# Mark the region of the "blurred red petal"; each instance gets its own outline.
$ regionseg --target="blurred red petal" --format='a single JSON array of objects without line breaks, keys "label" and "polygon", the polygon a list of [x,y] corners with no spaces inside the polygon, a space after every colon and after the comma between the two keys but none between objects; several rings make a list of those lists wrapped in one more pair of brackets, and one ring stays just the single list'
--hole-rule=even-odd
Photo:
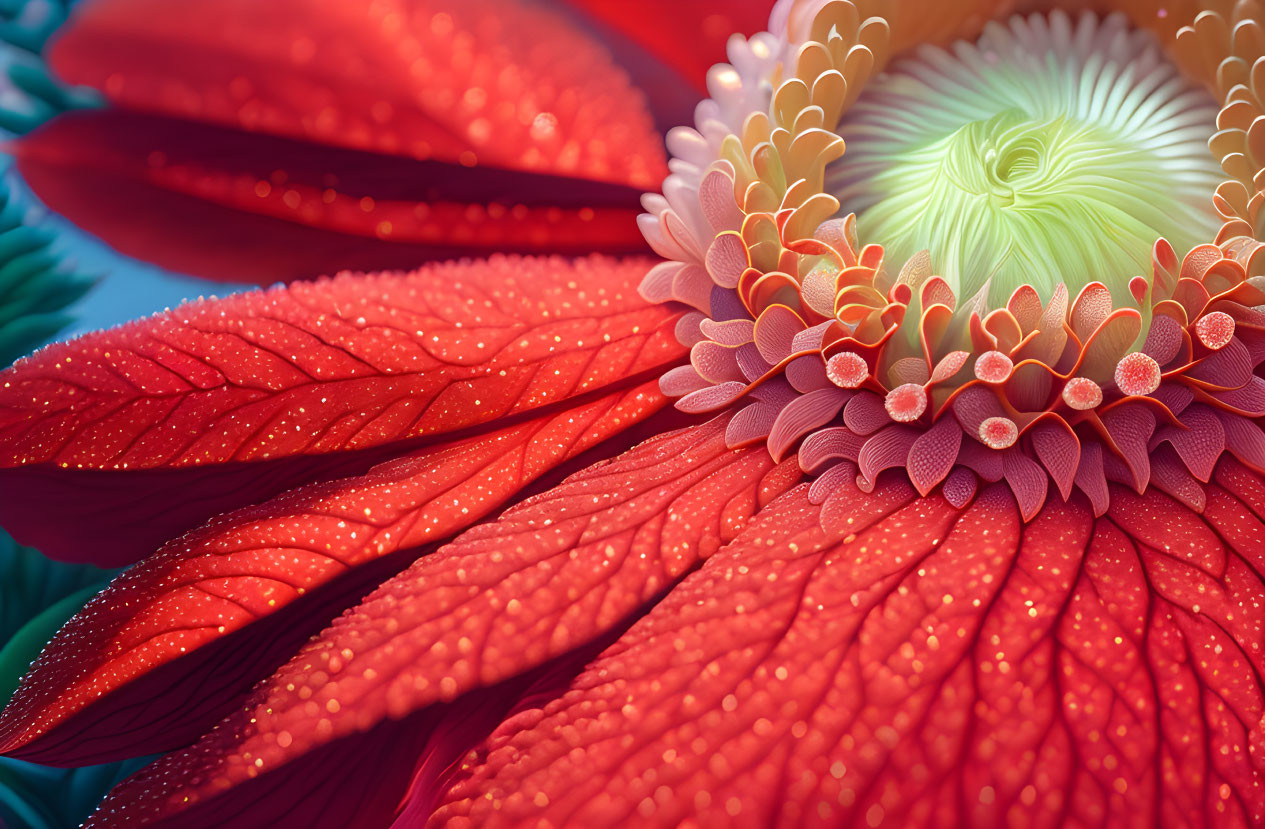
[{"label": "blurred red petal", "polygon": [[428,449],[379,466],[365,476],[303,487],[261,505],[232,513],[172,543],[122,574],[52,639],[0,717],[0,752],[43,763],[85,765],[164,751],[190,743],[238,702],[238,696],[273,670],[344,607],[424,551],[481,519],[542,474],[641,420],[667,403],[651,384],[436,449]]},{"label": "blurred red petal", "polygon": [[172,269],[226,281],[268,283],[344,270],[412,267],[429,260],[500,252],[585,254],[593,251],[636,252],[646,248],[636,224],[640,191],[623,186],[555,176],[380,155],[116,110],[67,113],[22,139],[16,150],[22,176],[47,205],[126,254]]},{"label": "blurred red petal", "polygon": [[269,282],[317,275],[341,268],[380,269],[466,254],[624,252],[646,250],[634,222],[640,192],[658,185],[667,171],[662,139],[644,95],[574,12],[519,0],[388,0],[368,4],[360,0],[187,0],[100,0],[80,5],[51,48],[50,61],[65,79],[99,88],[119,111],[67,114],[19,142],[20,170],[44,202],[123,252],[170,268],[228,281]]},{"label": "blurred red petal", "polygon": [[80,6],[51,47],[50,62],[64,80],[96,87],[119,107],[349,148],[414,158],[460,162],[472,152],[482,165],[621,183],[641,188],[657,185],[664,171],[664,153],[642,96],[599,44],[547,5],[516,0],[382,0],[370,4],[359,0],[215,0],[100,0]]},{"label": "blurred red petal", "polygon": [[[582,395],[627,387],[659,375],[684,355],[673,333],[676,311],[646,304],[635,292],[646,261],[499,258],[429,267],[410,274],[350,276],[190,304],[165,314],[47,348],[0,374],[0,519],[17,538],[57,558],[115,564],[133,560],[207,517],[311,481],[362,472],[374,463],[442,435],[462,434]],[[83,495],[94,490],[108,496],[103,502]]]},{"label": "blurred red petal", "polygon": [[[623,625],[647,603],[736,534],[757,508],[801,477],[793,461],[776,468],[763,450],[728,450],[725,445],[724,419],[654,438],[622,456],[573,476],[555,489],[515,507],[494,522],[474,528],[388,582],[314,640],[252,695],[249,701],[192,748],[169,755],[123,784],[97,814],[97,825],[130,825],[160,819],[181,826],[270,826],[281,820],[304,826],[381,825],[390,819],[411,778],[416,791],[434,791],[450,764],[522,696],[503,685],[581,649]],[[416,762],[375,763],[375,780],[348,786],[340,773],[320,799],[311,797],[311,781],[348,756],[407,751]],[[460,716],[437,717],[434,709],[455,700]]]},{"label": "blurred red petal", "polygon": [[[1262,579],[1259,535],[1250,557],[1224,544],[1211,526],[1167,496],[1154,492],[1128,503],[1116,486],[1110,515],[1097,521],[1083,499],[1052,501],[1026,526],[1011,495],[996,485],[959,513],[938,496],[914,501],[907,483],[888,483],[876,499],[856,493],[854,521],[836,537],[824,532],[802,488],[770,507],[727,549],[714,556],[583,673],[564,696],[506,722],[467,763],[432,822],[494,826],[541,821],[582,825],[658,824],[845,825],[1255,825],[1265,819],[1260,760],[1246,750],[1262,741]],[[1127,534],[1122,526],[1153,527],[1163,546]]]},{"label": "blurred red petal", "polygon": [[730,36],[737,33],[749,36],[766,29],[773,4],[772,0],[641,0],[633,4],[626,0],[564,0],[567,4],[579,9],[637,43],[661,61],[674,69],[701,93],[706,91],[706,74],[714,64],[727,61],[725,46]]}]

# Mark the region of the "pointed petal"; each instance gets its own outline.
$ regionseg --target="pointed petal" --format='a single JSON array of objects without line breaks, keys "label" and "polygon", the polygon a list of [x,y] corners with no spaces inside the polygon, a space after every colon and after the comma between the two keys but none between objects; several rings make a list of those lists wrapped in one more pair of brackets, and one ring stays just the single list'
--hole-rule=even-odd
[{"label": "pointed petal", "polygon": [[880,472],[895,467],[907,467],[911,449],[919,435],[917,431],[902,424],[892,424],[869,438],[858,453],[857,464],[860,477],[864,480],[866,489],[872,487]]},{"label": "pointed petal", "polygon": [[1102,445],[1096,442],[1090,442],[1083,446],[1079,464],[1075,478],[1076,485],[1088,498],[1093,507],[1095,516],[1101,516],[1106,512],[1110,499],[1110,495],[1104,469]]},{"label": "pointed petal", "polygon": [[[99,814],[103,823],[157,815],[185,826],[213,826],[242,813],[236,786],[247,799],[261,767],[271,794],[233,825],[268,825],[281,817],[301,823],[321,817],[328,825],[344,825],[348,809],[393,810],[414,765],[381,769],[374,797],[357,788],[334,805],[309,798],[310,763],[328,763],[330,750],[345,756],[350,746],[406,740],[424,758],[414,788],[420,792],[435,788],[434,778],[479,737],[458,729],[425,742],[444,703],[474,696],[576,650],[615,627],[735,535],[760,505],[792,485],[801,475],[792,461],[775,468],[764,449],[730,450],[724,446],[725,417],[705,425],[654,438],[613,461],[580,472],[555,489],[515,507],[496,521],[473,529],[388,582],[299,653],[207,738],[185,751],[168,756],[122,786]],[[486,700],[503,715],[515,699],[504,694]]]},{"label": "pointed petal", "polygon": [[1101,419],[1109,438],[1113,441],[1129,471],[1136,489],[1143,490],[1150,475],[1150,468],[1148,444],[1156,426],[1156,417],[1150,409],[1139,405],[1123,405],[1104,414]]},{"label": "pointed petal", "polygon": [[1209,407],[1200,405],[1191,407],[1182,414],[1182,429],[1169,426],[1157,431],[1153,445],[1168,441],[1180,457],[1185,466],[1196,479],[1207,482],[1212,474],[1217,461],[1226,448],[1226,433],[1220,417]]},{"label": "pointed petal", "polygon": [[955,418],[943,417],[928,430],[916,439],[908,455],[908,471],[911,481],[922,495],[926,495],[951,472],[961,444],[962,431]]},{"label": "pointed petal", "polygon": [[80,765],[154,753],[188,744],[237,703],[238,696],[273,669],[355,598],[438,543],[480,520],[542,475],[666,405],[650,381],[641,387],[439,448],[427,449],[379,466],[365,476],[298,488],[267,503],[226,515],[172,543],[125,572],[54,637],[0,717],[0,752],[44,763]]},{"label": "pointed petal", "polygon": [[430,267],[408,274],[350,276],[191,304],[166,314],[48,348],[0,375],[0,521],[19,539],[57,558],[126,563],[215,513],[269,497],[300,483],[363,472],[375,463],[443,434],[474,429],[575,397],[633,385],[659,375],[684,355],[672,332],[678,314],[663,306],[648,306],[635,292],[645,261],[498,258]]},{"label": "pointed petal", "polygon": [[1045,502],[1048,490],[1049,477],[1045,470],[1035,461],[1022,452],[1013,450],[1003,455],[1003,464],[1004,476],[1018,502],[1021,514],[1025,521],[1031,520],[1038,512]]},{"label": "pointed petal", "polygon": [[796,397],[782,409],[773,423],[768,442],[770,452],[776,460],[781,460],[792,446],[806,433],[835,419],[849,398],[850,392],[833,387],[818,389]]},{"label": "pointed petal", "polygon": [[1064,500],[1070,499],[1081,456],[1081,445],[1075,433],[1062,418],[1048,418],[1032,428],[1030,432],[1033,449],[1059,490]]},{"label": "pointed petal", "polygon": [[1050,501],[1032,523],[1022,524],[1012,495],[995,485],[959,514],[936,495],[887,516],[827,535],[800,488],[772,506],[579,676],[563,696],[511,718],[467,758],[433,820],[493,825],[569,821],[577,824],[812,825],[1248,825],[1260,820],[1265,803],[1249,748],[1261,740],[1263,660],[1260,613],[1243,612],[1265,600],[1261,570],[1229,550],[1200,518],[1161,494],[1137,497],[1135,518],[1165,538],[1163,548],[1131,535],[1114,520],[1119,486],[1112,489],[1113,518],[1096,520],[1085,500]]}]

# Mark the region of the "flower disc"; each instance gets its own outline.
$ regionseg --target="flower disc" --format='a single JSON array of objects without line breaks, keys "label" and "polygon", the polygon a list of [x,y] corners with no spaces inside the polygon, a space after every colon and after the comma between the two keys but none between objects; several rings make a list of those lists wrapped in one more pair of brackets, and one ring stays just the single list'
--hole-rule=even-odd
[{"label": "flower disc", "polygon": [[1044,297],[1061,281],[1074,291],[1093,278],[1105,281],[1118,301],[1126,298],[1127,279],[1149,269],[1152,243],[1162,235],[1184,250],[1212,236],[1219,224],[1209,196],[1222,176],[1206,142],[1215,129],[1217,109],[1211,98],[1179,73],[1149,33],[1131,30],[1123,16],[1098,19],[1034,16],[990,24],[977,42],[945,49],[923,47],[874,80],[840,125],[848,153],[832,167],[827,185],[847,210],[856,211],[862,236],[882,240],[888,253],[901,261],[926,248],[958,295],[970,297],[988,284],[990,298],[1001,303],[1020,285],[1033,284]]}]

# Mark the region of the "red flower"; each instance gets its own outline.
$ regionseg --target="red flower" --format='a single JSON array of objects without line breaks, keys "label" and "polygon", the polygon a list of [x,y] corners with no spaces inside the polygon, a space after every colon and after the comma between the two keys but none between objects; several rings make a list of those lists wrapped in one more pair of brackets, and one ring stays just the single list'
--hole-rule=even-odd
[{"label": "red flower", "polygon": [[[405,273],[346,275],[198,304],[45,350],[0,375],[0,523],[55,556],[106,563],[136,562],[55,636],[0,718],[6,755],[65,765],[171,751],[113,791],[92,825],[419,825],[425,823],[1251,826],[1265,821],[1265,290],[1258,237],[1255,70],[1265,58],[1255,3],[1119,3],[1133,20],[1039,16],[978,29],[1011,6],[984,2],[782,2],[769,26],[776,33],[731,41],[731,67],[713,74],[697,130],[668,137],[675,159],[661,196],[646,196],[643,232],[664,260],[496,256]],[[24,150],[23,169],[53,202],[122,248],[208,272],[302,275],[362,236],[350,256],[425,257],[506,246],[532,252],[631,246],[613,189],[559,190],[560,212],[469,218],[483,183],[530,198],[567,175],[632,188],[660,172],[649,109],[584,28],[608,26],[695,78],[688,35],[658,33],[679,5],[575,2],[577,17],[518,3],[464,4],[439,13],[424,4],[101,3],[61,41],[70,80],[95,81],[126,108],[53,123]],[[1221,175],[1185,149],[1199,118],[1216,115],[1134,25],[1172,41],[1189,77],[1224,86],[1215,144],[1230,179],[1216,188],[1216,207],[1187,209],[1184,194]],[[959,124],[917,97],[956,102],[955,80],[1032,103]],[[153,242],[151,208],[182,222],[216,215],[204,228],[201,247]],[[894,252],[908,231],[931,242],[896,265],[857,235],[885,216]],[[1068,159],[1110,157],[1071,197],[1042,177]],[[1211,240],[1177,259],[1163,222],[1209,223]],[[902,159],[933,158],[935,199],[904,184]],[[522,95],[550,98],[557,139],[522,116]],[[953,123],[950,138],[883,150],[914,127]],[[888,60],[924,40],[980,38],[908,62]],[[993,210],[1026,205],[1040,178],[1042,209],[992,226]],[[421,195],[396,179],[425,169],[441,195]],[[465,153],[500,170],[485,180],[462,174]],[[1119,270],[1145,238],[1146,278]],[[209,252],[204,231],[235,232],[231,249]],[[266,133],[266,137],[176,121],[174,114]],[[1152,183],[1136,154],[1154,151],[1164,174]],[[839,213],[837,192],[866,205],[857,220]],[[1044,270],[1009,285],[1014,260]],[[1076,93],[1065,100],[1043,85],[1048,73]]]}]

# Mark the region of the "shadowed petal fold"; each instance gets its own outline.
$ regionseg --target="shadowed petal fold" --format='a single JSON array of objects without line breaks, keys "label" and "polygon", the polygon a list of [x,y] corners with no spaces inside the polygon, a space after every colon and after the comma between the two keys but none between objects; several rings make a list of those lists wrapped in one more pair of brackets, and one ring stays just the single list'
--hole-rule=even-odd
[{"label": "shadowed petal fold", "polygon": [[513,171],[433,160],[421,161],[116,109],[65,113],[22,140],[15,150],[23,178],[45,203],[124,253],[170,268],[223,281],[267,284],[344,270],[406,269],[428,261],[491,253],[636,253],[646,249],[635,226],[638,191],[622,185],[537,172]]},{"label": "shadowed petal fold", "polygon": [[[1023,524],[1012,495],[996,484],[959,512],[937,495],[915,501],[907,483],[889,481],[871,496],[855,495],[853,522],[834,535],[823,531],[802,487],[774,504],[580,675],[565,695],[510,719],[467,759],[432,824],[496,826],[544,820],[554,824],[845,825],[1162,825],[1259,823],[1265,803],[1255,777],[1261,764],[1244,747],[1261,744],[1263,662],[1258,608],[1265,599],[1259,535],[1247,554],[1220,540],[1217,525],[1252,520],[1227,494],[1212,525],[1159,492],[1127,500],[1113,484],[1112,512],[1097,521],[1085,500],[1050,501],[1031,523]],[[1125,527],[1174,527],[1173,534],[1153,533],[1132,537]]]},{"label": "shadowed petal fold", "polygon": [[628,387],[660,374],[684,354],[672,333],[678,312],[641,301],[634,287],[647,268],[643,260],[494,258],[486,261],[430,266],[408,274],[351,275],[187,305],[165,314],[45,349],[0,375],[0,521],[20,540],[59,558],[114,564],[128,562],[217,512],[264,499],[301,483],[361,473],[375,463],[442,435],[460,435],[581,396]]},{"label": "shadowed petal fold", "polygon": [[[123,786],[98,814],[97,826],[159,821],[181,826],[270,825],[281,818],[310,826],[378,825],[389,819],[408,788],[424,801],[435,796],[450,764],[501,719],[524,693],[516,679],[553,665],[623,626],[666,589],[738,532],[760,506],[795,483],[802,475],[792,460],[776,467],[762,449],[730,450],[724,444],[725,417],[653,439],[616,459],[581,472],[554,489],[514,507],[496,521],[472,529],[387,582],[318,637],[252,694],[247,703],[192,748],[167,756]],[[375,780],[348,788],[341,772],[327,781],[339,791],[318,804],[308,796],[313,775],[328,776],[341,757],[406,745],[415,761],[377,765]]]}]

